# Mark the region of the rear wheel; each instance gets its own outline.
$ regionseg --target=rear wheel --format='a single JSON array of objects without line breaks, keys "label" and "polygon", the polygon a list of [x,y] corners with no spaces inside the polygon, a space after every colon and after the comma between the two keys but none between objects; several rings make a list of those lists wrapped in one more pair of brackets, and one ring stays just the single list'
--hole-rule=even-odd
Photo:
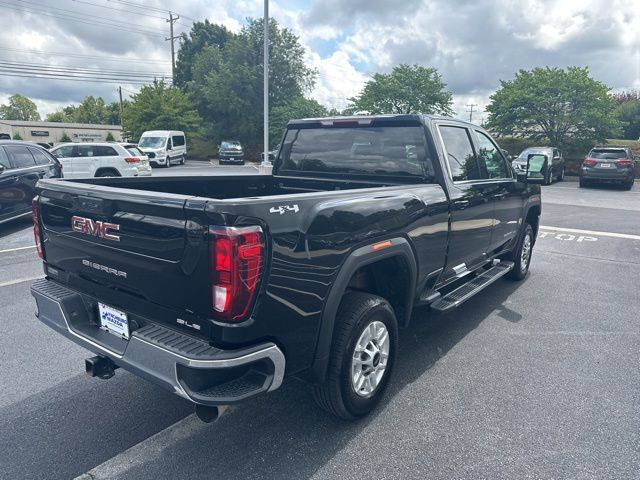
[{"label": "rear wheel", "polygon": [[534,235],[532,226],[528,223],[526,223],[523,232],[515,248],[510,254],[509,259],[514,262],[514,268],[506,275],[508,279],[516,280],[520,280],[524,279],[529,269],[534,241]]},{"label": "rear wheel", "polygon": [[557,179],[559,181],[564,181],[565,171],[565,167],[562,167],[561,172]]},{"label": "rear wheel", "polygon": [[97,172],[95,176],[98,177],[116,177],[120,176],[118,172],[114,170],[102,170],[98,172]]},{"label": "rear wheel", "polygon": [[396,357],[398,330],[395,314],[390,304],[384,299],[375,295],[359,292],[350,292],[343,297],[336,317],[333,340],[326,379],[322,384],[314,386],[314,398],[320,407],[339,418],[346,420],[353,420],[369,413],[380,401],[390,378]]}]

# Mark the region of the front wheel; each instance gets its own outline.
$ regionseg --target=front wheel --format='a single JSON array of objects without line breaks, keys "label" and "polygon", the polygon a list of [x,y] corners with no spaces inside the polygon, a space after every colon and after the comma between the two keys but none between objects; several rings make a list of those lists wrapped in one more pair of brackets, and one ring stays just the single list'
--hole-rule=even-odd
[{"label": "front wheel", "polygon": [[166,168],[170,168],[171,166],[170,158],[168,156],[166,159],[165,166]]},{"label": "front wheel", "polygon": [[186,156],[184,155],[182,155],[180,163],[180,165],[184,165],[186,160]]},{"label": "front wheel", "polygon": [[632,189],[634,184],[634,180],[632,180],[624,184],[624,188],[627,190],[631,190]]},{"label": "front wheel", "polygon": [[531,225],[527,223],[524,228],[524,230],[515,248],[509,257],[510,260],[514,262],[514,268],[507,274],[507,278],[514,280],[520,280],[524,279],[529,269],[534,241],[534,234]]},{"label": "front wheel", "polygon": [[392,307],[385,299],[371,294],[359,292],[350,292],[343,297],[336,316],[333,340],[326,379],[322,384],[314,386],[314,398],[320,407],[339,418],[346,420],[353,420],[369,413],[380,402],[392,372],[396,357],[398,330],[396,318]]}]

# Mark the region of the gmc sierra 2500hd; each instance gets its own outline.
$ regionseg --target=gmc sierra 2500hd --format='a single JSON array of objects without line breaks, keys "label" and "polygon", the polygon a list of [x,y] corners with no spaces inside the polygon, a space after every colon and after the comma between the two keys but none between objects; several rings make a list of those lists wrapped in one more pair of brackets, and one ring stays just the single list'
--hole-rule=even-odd
[{"label": "gmc sierra 2500hd", "polygon": [[318,405],[342,419],[353,419],[367,414],[380,400],[391,376],[398,347],[398,328],[408,324],[415,305],[428,305],[435,311],[451,310],[501,277],[523,280],[528,270],[541,212],[540,187],[516,175],[498,147],[483,128],[453,119],[418,115],[300,119],[289,123],[274,164],[273,175],[124,178],[96,178],[67,181],[41,180],[33,205],[35,238],[46,276],[32,285],[39,320],[96,354],[86,362],[87,374],[108,379],[118,366],[166,388],[196,404],[196,411],[204,420],[215,417],[217,406],[231,404],[279,387],[285,378],[295,376],[311,382]]}]

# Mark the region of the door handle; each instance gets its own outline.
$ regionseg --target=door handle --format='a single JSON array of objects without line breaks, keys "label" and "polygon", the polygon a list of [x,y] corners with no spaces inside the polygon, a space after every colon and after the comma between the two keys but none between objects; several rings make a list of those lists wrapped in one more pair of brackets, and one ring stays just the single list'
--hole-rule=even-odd
[{"label": "door handle", "polygon": [[467,200],[458,200],[454,202],[454,204],[455,206],[461,209],[463,209],[469,206],[470,204],[471,203]]},{"label": "door handle", "polygon": [[500,200],[506,197],[507,195],[507,193],[499,193],[501,194],[496,194],[492,195],[492,198],[499,200]]}]

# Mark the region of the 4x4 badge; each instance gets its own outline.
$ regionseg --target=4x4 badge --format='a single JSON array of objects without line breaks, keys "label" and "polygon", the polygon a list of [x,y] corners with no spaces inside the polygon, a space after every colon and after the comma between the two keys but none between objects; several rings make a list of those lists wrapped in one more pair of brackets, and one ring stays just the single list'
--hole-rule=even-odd
[{"label": "4x4 badge", "polygon": [[285,205],[274,207],[270,207],[272,208],[268,211],[271,213],[277,213],[281,215],[282,215],[288,212],[298,213],[299,212],[299,208],[297,204],[293,204],[295,205]]}]

